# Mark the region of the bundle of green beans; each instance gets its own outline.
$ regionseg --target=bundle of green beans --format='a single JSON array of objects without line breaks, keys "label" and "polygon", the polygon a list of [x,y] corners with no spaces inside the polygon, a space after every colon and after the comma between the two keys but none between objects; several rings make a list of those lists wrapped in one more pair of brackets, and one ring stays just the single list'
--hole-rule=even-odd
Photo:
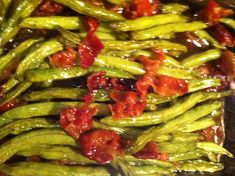
[{"label": "bundle of green beans", "polygon": [[[228,48],[219,42],[211,35],[208,25],[200,20],[193,20],[183,13],[192,7],[178,3],[160,3],[159,13],[151,16],[141,16],[134,19],[126,19],[125,15],[105,8],[106,5],[124,8],[128,4],[132,4],[132,1],[109,0],[103,4],[99,5],[83,0],[54,0],[54,2],[39,0],[24,0],[18,1],[0,0],[0,75],[11,74],[5,79],[1,79],[0,116],[0,173],[11,176],[51,176],[52,172],[56,176],[79,176],[123,174],[127,176],[150,175],[173,175],[184,171],[215,172],[223,169],[223,164],[219,163],[218,159],[220,155],[234,156],[222,146],[224,142],[206,141],[205,131],[219,125],[223,132],[223,98],[233,93],[226,88],[221,91],[211,92],[205,91],[221,87],[222,78],[202,74],[199,68],[204,68],[207,63],[217,62]],[[110,108],[110,103],[114,103],[110,95],[112,88],[100,88],[91,92],[86,86],[77,87],[73,84],[78,80],[87,78],[90,74],[104,71],[107,78],[135,82],[147,73],[146,65],[133,58],[145,57],[151,59],[155,59],[156,50],[163,51],[165,56],[163,63],[152,74],[157,78],[163,76],[185,81],[187,85],[187,92],[170,96],[164,96],[149,89],[146,96],[146,102],[143,113],[137,116],[115,119]],[[83,100],[87,94],[92,95],[92,102],[88,107],[97,107],[97,111],[94,116],[91,130],[103,129],[115,132],[122,138],[130,140],[130,144],[123,154],[116,156],[107,165],[101,165],[97,162],[86,157],[78,141],[64,131],[60,124],[60,112],[69,107],[80,108],[87,104]],[[93,64],[86,69],[79,65],[80,53],[75,51],[76,63],[67,69],[55,67],[51,64],[52,55],[62,52],[69,47],[78,48],[87,36],[86,16],[95,18],[99,24],[94,34],[100,40],[104,47],[96,57]],[[206,41],[207,45],[201,49],[197,47],[198,52],[192,54],[188,47],[177,40],[178,33],[186,33],[192,35],[198,40]],[[141,152],[150,141],[156,144],[158,153],[168,155],[164,159],[156,157],[144,158],[139,158],[136,152]],[[219,23],[226,25],[230,30],[235,30],[235,21],[229,17],[219,19]],[[22,160],[14,162],[14,156],[21,156]],[[127,93],[129,90],[117,90],[121,94]],[[129,86],[135,87],[130,90],[138,92],[134,84]],[[31,161],[32,156],[37,157],[37,161]],[[57,13],[57,7],[65,9]],[[49,7],[50,12],[44,10]],[[52,32],[54,35],[48,38]]]}]

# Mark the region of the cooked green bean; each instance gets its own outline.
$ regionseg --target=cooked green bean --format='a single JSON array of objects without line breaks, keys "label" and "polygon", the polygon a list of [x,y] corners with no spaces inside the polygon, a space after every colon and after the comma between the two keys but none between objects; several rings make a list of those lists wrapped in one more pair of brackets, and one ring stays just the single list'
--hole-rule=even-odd
[{"label": "cooked green bean", "polygon": [[0,140],[6,136],[10,134],[17,135],[23,132],[38,128],[52,128],[59,127],[59,125],[57,121],[44,118],[29,118],[31,119],[27,119],[17,120],[10,123],[1,128],[0,129]]},{"label": "cooked green bean", "polygon": [[171,23],[182,22],[186,22],[188,21],[188,17],[178,14],[162,14],[158,15],[155,15],[147,17],[142,17],[132,20],[128,20],[117,22],[111,23],[110,26],[117,30],[122,31],[132,31],[141,30],[153,27],[154,26],[166,24]]},{"label": "cooked green bean", "polygon": [[110,176],[109,172],[103,167],[102,166],[98,167],[90,166],[69,166],[54,164],[50,163],[32,162],[19,162],[21,163],[8,164],[0,165],[0,170],[8,175],[13,176],[33,176],[31,175],[38,176],[51,176],[53,172],[53,176],[104,176]]},{"label": "cooked green bean", "polygon": [[174,78],[183,79],[192,79],[193,77],[190,71],[182,69],[176,68],[172,68],[161,66],[157,71],[157,75],[164,75],[169,76]]},{"label": "cooked green bean", "polygon": [[205,155],[201,152],[202,151],[196,149],[196,150],[191,151],[184,153],[173,153],[169,154],[169,161],[172,162],[182,161],[184,160],[197,159]]},{"label": "cooked green bean", "polygon": [[89,73],[101,71],[105,71],[107,77],[124,78],[134,78],[132,75],[127,72],[118,69],[105,67],[97,66],[91,66],[87,69],[83,69],[79,66],[75,66],[70,69],[64,70],[65,69],[55,68],[38,69],[34,70],[27,70],[25,74],[25,79],[32,82],[36,82],[47,81],[47,80],[51,81],[56,80],[60,80],[72,78],[80,77],[85,75]]},{"label": "cooked green bean", "polygon": [[[31,117],[37,116],[41,116],[58,115],[62,109],[72,106],[81,106],[85,104],[82,102],[43,102],[41,103],[37,103],[29,104],[22,106],[17,107],[10,110],[2,114],[0,120],[0,126],[1,126],[7,122],[12,121],[16,119],[30,118]],[[94,106],[92,107],[97,106],[98,108],[97,116],[98,115],[109,115],[109,109],[107,105],[99,103],[100,104],[95,103],[91,105]]]},{"label": "cooked green bean", "polygon": [[163,153],[168,153],[172,154],[172,153],[176,154],[181,153],[186,153],[190,151],[192,151],[196,149],[196,143],[197,145],[196,141],[192,141],[190,142],[166,142],[158,143],[159,151]]},{"label": "cooked green bean", "polygon": [[34,69],[39,67],[46,57],[57,52],[61,51],[63,48],[62,44],[60,43],[55,39],[51,39],[51,40],[40,43],[37,47],[32,50],[34,51],[29,52],[29,53],[22,61],[18,66],[16,72],[16,73],[18,76],[22,76],[24,72],[28,69]]},{"label": "cooked green bean", "polygon": [[197,141],[201,139],[202,139],[204,138],[200,135],[195,133],[183,132],[176,130],[178,131],[174,131],[170,134],[172,135],[172,139],[170,139],[174,142],[186,142],[193,141]]},{"label": "cooked green bean", "polygon": [[117,120],[115,120],[110,116],[101,119],[101,122],[109,125],[121,127],[134,126],[144,126],[158,124],[163,122],[174,118],[179,115],[180,115],[186,111],[191,108],[202,99],[203,93],[199,92],[189,96],[173,105],[171,107],[156,111],[143,113],[143,115],[138,117],[130,117],[124,118]]},{"label": "cooked green bean", "polygon": [[0,147],[0,164],[2,164],[7,160],[20,151],[34,146],[43,145],[68,145],[77,147],[76,146],[78,145],[76,141],[70,136],[66,134],[63,130],[59,129],[44,129],[40,130],[37,130],[21,134],[3,143]]},{"label": "cooked green bean", "polygon": [[73,148],[66,146],[55,146],[51,145],[47,146],[42,145],[44,146],[38,146],[31,148],[26,149],[21,151],[17,153],[17,155],[26,156],[24,157],[35,156],[39,156],[42,158],[49,160],[60,160],[69,162],[75,164],[84,165],[91,164],[95,164],[96,162],[85,157],[77,150],[74,148]]},{"label": "cooked green bean", "polygon": [[197,144],[197,148],[201,149],[207,152],[213,152],[219,154],[223,154],[228,156],[232,158],[234,157],[233,154],[228,151],[224,148],[220,146],[217,144],[210,142],[200,142],[198,143]]},{"label": "cooked green bean", "polygon": [[234,20],[230,18],[222,18],[221,17],[220,22],[225,24],[234,29],[235,31],[235,20]]},{"label": "cooked green bean", "polygon": [[162,13],[174,13],[178,14],[176,13],[181,13],[189,9],[189,6],[177,3],[169,3],[165,4],[162,4],[162,8],[161,9]]},{"label": "cooked green bean", "polygon": [[[96,35],[99,39],[104,40],[116,40],[117,36],[116,35],[112,33],[108,33],[102,32],[96,31],[98,32],[95,32]],[[88,34],[84,32],[85,33],[78,33],[78,36],[82,38],[83,38]]]},{"label": "cooked green bean", "polygon": [[216,48],[223,49],[224,47],[216,40],[211,36],[210,35],[209,33],[204,30],[197,30],[193,32],[195,33],[194,34],[198,37],[203,40],[206,40],[212,45]]},{"label": "cooked green bean", "polygon": [[72,0],[74,1],[68,0],[55,0],[55,1],[64,5],[81,14],[93,17],[98,19],[102,21],[115,21],[124,20],[124,16],[123,18],[120,14],[113,12],[109,11],[103,8],[93,5],[92,4],[82,0]]},{"label": "cooked green bean", "polygon": [[193,21],[195,22],[187,23],[173,23],[169,24],[161,25],[147,29],[143,30],[137,31],[132,32],[132,38],[135,40],[144,40],[154,38],[160,35],[162,35],[174,32],[181,32],[192,31],[206,28],[208,26],[202,22],[198,21]]},{"label": "cooked green bean", "polygon": [[24,28],[39,29],[57,29],[58,27],[59,26],[66,29],[70,30],[74,30],[81,29],[83,28],[82,24],[79,18],[80,17],[68,16],[70,17],[58,16],[50,16],[46,17],[30,17],[23,19],[24,20],[20,23],[20,27]]},{"label": "cooked green bean", "polygon": [[18,84],[19,84],[20,81],[14,77],[16,76],[14,75],[12,75],[8,81],[4,84],[1,86],[2,90],[3,95],[4,94],[11,90],[12,88]]},{"label": "cooked green bean", "polygon": [[201,53],[193,55],[189,57],[184,59],[182,62],[183,65],[188,68],[194,68],[199,66],[209,61],[213,60],[218,59],[221,55],[222,54],[220,50],[216,49],[212,49]]},{"label": "cooked green bean", "polygon": [[67,40],[71,43],[76,47],[81,41],[80,36],[76,33],[72,32],[60,27],[57,28],[57,29],[63,37],[63,38]]}]

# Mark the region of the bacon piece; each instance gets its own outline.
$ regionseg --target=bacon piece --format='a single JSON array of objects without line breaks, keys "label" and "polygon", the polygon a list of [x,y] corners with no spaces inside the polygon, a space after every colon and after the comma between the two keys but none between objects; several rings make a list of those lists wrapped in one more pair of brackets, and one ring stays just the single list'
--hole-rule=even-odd
[{"label": "bacon piece", "polygon": [[139,99],[136,92],[130,91],[124,92],[112,91],[110,95],[111,99],[115,101],[115,103],[113,104],[109,104],[109,108],[112,113],[112,117],[115,119],[118,119],[126,117],[140,116],[143,112],[145,105],[145,101]]},{"label": "bacon piece", "polygon": [[145,146],[143,149],[133,155],[139,159],[159,159],[164,161],[168,160],[168,155],[165,153],[161,153],[158,151],[158,147],[156,143],[152,141],[149,141]]},{"label": "bacon piece", "polygon": [[38,7],[34,13],[37,16],[50,16],[58,14],[62,12],[63,11],[63,7],[62,5],[51,0],[44,0],[40,6]]},{"label": "bacon piece", "polygon": [[217,25],[213,28],[213,37],[215,37],[215,38],[221,45],[229,47],[234,47],[235,45],[235,38],[223,25],[219,24]]},{"label": "bacon piece", "polygon": [[64,110],[60,112],[60,126],[70,135],[75,139],[78,140],[80,136],[80,134],[85,132],[91,129],[92,127],[92,117],[96,114],[98,110],[97,107],[90,107],[86,104],[80,108],[72,108],[72,107],[64,109]]},{"label": "bacon piece", "polygon": [[3,113],[15,107],[19,104],[19,100],[15,98],[12,99],[8,101],[2,105],[0,107],[0,113]]},{"label": "bacon piece", "polygon": [[199,16],[207,23],[211,26],[219,23],[220,18],[229,16],[229,15],[233,14],[233,11],[231,9],[227,9],[220,6],[220,4],[213,0],[208,0],[207,4],[205,8],[199,12]]},{"label": "bacon piece", "polygon": [[119,135],[112,131],[101,129],[100,130],[96,130],[85,134],[82,134],[79,140],[80,144],[81,144],[82,152],[88,158],[96,161],[100,164],[104,164],[108,163],[117,155],[121,155],[123,154],[123,150],[121,144],[121,138]]},{"label": "bacon piece", "polygon": [[62,51],[52,55],[52,56],[49,57],[49,62],[52,67],[57,68],[61,68],[66,69],[70,68],[75,65],[76,61],[76,53],[73,48],[69,47],[66,48],[66,49]]},{"label": "bacon piece", "polygon": [[157,14],[159,11],[160,4],[159,0],[134,0],[131,4],[126,7],[125,8],[123,14],[126,18],[130,19],[134,19],[143,16],[151,16]]},{"label": "bacon piece", "polygon": [[100,72],[93,73],[87,77],[87,86],[90,92],[91,91],[96,90],[100,88],[104,88],[108,86],[108,80],[105,76],[105,72],[104,71],[100,71]]}]

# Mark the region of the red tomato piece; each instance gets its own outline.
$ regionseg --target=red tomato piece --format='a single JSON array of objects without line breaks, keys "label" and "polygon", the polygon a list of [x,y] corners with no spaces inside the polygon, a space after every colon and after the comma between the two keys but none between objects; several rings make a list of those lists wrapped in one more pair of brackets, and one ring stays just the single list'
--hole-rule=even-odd
[{"label": "red tomato piece", "polygon": [[143,16],[151,16],[158,13],[159,12],[159,8],[160,4],[159,0],[134,0],[132,4],[129,5],[125,8],[123,13],[125,17],[129,19],[134,19]]},{"label": "red tomato piece", "polygon": [[212,29],[214,29],[213,31],[213,35],[217,41],[223,45],[224,46],[230,47],[234,47],[235,45],[235,38],[223,25],[219,24],[217,25]]},{"label": "red tomato piece", "polygon": [[69,47],[68,46],[65,50],[52,55],[52,56],[49,57],[49,61],[51,66],[55,68],[62,68],[66,69],[70,68],[75,65],[76,59],[76,53],[73,48]]},{"label": "red tomato piece", "polygon": [[99,25],[98,21],[94,18],[90,17],[86,17],[85,20],[86,23],[88,27],[88,31],[91,32],[95,32],[97,28]]},{"label": "red tomato piece", "polygon": [[108,86],[108,78],[105,77],[105,73],[104,71],[100,71],[100,72],[93,73],[87,77],[87,86],[90,92],[91,91],[96,90],[100,88],[104,88]]},{"label": "red tomato piece", "polygon": [[80,108],[67,108],[60,112],[60,126],[70,135],[75,139],[78,140],[80,136],[80,134],[85,132],[91,129],[92,127],[92,117],[96,114],[98,110],[97,107],[90,107],[87,105],[85,105]]},{"label": "red tomato piece", "polygon": [[115,103],[113,104],[109,104],[109,108],[112,113],[112,117],[115,119],[117,119],[127,117],[140,116],[143,112],[145,105],[145,100],[142,100],[138,97],[136,92],[130,91],[124,92],[112,91],[110,95],[111,99],[115,101]]},{"label": "red tomato piece", "polygon": [[119,135],[112,131],[101,129],[100,130],[96,130],[88,133],[82,134],[79,140],[80,144],[81,144],[82,152],[84,155],[90,159],[94,160],[100,164],[104,164],[108,163],[117,155],[121,155],[123,154],[123,150],[121,144],[121,138]]},{"label": "red tomato piece", "polygon": [[62,12],[63,11],[63,7],[62,5],[51,0],[44,0],[40,6],[36,9],[35,14],[37,16],[49,16],[58,14]]},{"label": "red tomato piece", "polygon": [[158,150],[158,147],[156,143],[152,141],[149,141],[145,146],[143,149],[133,155],[139,159],[156,159],[165,160],[163,161],[168,160],[168,154],[164,153],[160,153]]},{"label": "red tomato piece", "polygon": [[15,98],[12,99],[8,101],[2,105],[0,107],[0,113],[3,113],[15,107],[19,104],[19,100]]},{"label": "red tomato piece", "polygon": [[199,16],[201,16],[203,20],[211,26],[219,23],[219,21],[221,17],[225,17],[234,13],[233,12],[231,9],[227,9],[220,6],[220,4],[213,0],[208,0],[206,7],[203,10],[199,12]]}]

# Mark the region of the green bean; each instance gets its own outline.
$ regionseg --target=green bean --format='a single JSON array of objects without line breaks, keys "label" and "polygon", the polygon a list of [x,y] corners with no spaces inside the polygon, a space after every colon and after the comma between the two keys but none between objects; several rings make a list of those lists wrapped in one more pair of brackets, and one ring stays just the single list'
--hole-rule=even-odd
[{"label": "green bean", "polygon": [[11,90],[12,88],[18,84],[19,84],[20,81],[14,77],[16,76],[14,75],[12,75],[8,81],[4,84],[1,86],[2,90],[3,95],[4,94]]},{"label": "green bean", "polygon": [[106,33],[112,33],[113,31],[111,27],[110,29],[110,27],[107,23],[103,22],[100,22],[98,27],[96,31]]},{"label": "green bean", "polygon": [[1,25],[4,21],[5,20],[5,16],[7,9],[7,8],[4,3],[3,0],[0,0],[0,27]]},{"label": "green bean", "polygon": [[189,7],[185,5],[177,3],[169,3],[165,4],[162,4],[161,11],[163,13],[174,13],[178,14],[176,13],[181,13],[189,9]]},{"label": "green bean", "polygon": [[10,52],[5,55],[0,57],[0,73],[2,73],[5,66],[14,59],[23,53],[31,46],[35,43],[39,41],[36,39],[29,39],[23,42],[15,48],[10,51]]},{"label": "green bean", "polygon": [[[219,102],[215,102],[211,103],[208,103],[203,105],[197,106],[197,107],[187,111],[183,114],[182,115],[159,126],[155,127],[145,130],[142,134],[138,136],[134,144],[133,143],[133,148],[131,149],[133,153],[138,151],[139,150],[149,141],[154,138],[155,135],[166,134],[170,132],[174,131],[181,127],[181,126],[185,124],[190,123],[208,114],[221,107],[221,103]],[[174,109],[172,107],[172,110],[172,111],[168,112],[170,114]],[[167,118],[168,121],[170,115],[167,116],[168,120]],[[171,108],[168,108],[164,110],[166,111],[167,109],[171,109]],[[177,104],[173,106],[171,107],[177,106]]]},{"label": "green bean", "polygon": [[77,150],[74,148],[73,148],[66,146],[55,146],[51,145],[47,146],[47,145],[45,146],[38,146],[18,152],[17,155],[26,156],[24,157],[35,156],[39,156],[42,158],[49,160],[60,160],[68,162],[75,164],[84,165],[91,164],[95,164],[96,162],[85,157]]},{"label": "green bean", "polygon": [[201,139],[202,139],[204,138],[200,135],[195,133],[184,132],[178,131],[178,128],[177,131],[174,131],[170,134],[172,135],[172,139],[170,139],[174,142],[184,142],[197,141]]},{"label": "green bean", "polygon": [[224,48],[220,43],[211,36],[210,35],[209,33],[204,30],[198,30],[194,31],[194,34],[198,37],[203,40],[207,40],[210,44],[214,46],[215,48],[222,49]]},{"label": "green bean", "polygon": [[161,25],[147,29],[143,30],[137,31],[132,32],[132,38],[135,40],[143,40],[150,39],[156,37],[160,35],[162,35],[175,32],[181,32],[192,31],[206,28],[208,26],[202,22],[198,21],[193,21],[195,22],[187,23],[173,23],[169,24]]},{"label": "green bean", "polygon": [[11,3],[11,0],[2,0],[2,1],[4,5],[4,6],[8,8]]},{"label": "green bean", "polygon": [[102,21],[113,21],[124,20],[124,16],[123,18],[120,14],[113,12],[109,11],[105,9],[91,4],[85,1],[81,0],[72,0],[74,1],[66,0],[54,0],[59,3],[60,3],[65,6],[66,6],[79,13],[85,15],[93,17],[98,19]]},{"label": "green bean", "polygon": [[153,27],[153,26],[162,25],[170,23],[179,22],[186,22],[188,21],[188,17],[178,14],[161,14],[159,15],[155,15],[146,17],[142,17],[132,20],[127,20],[118,22],[114,22],[110,24],[110,26],[117,30],[122,31],[132,31],[141,30]]},{"label": "green bean", "polygon": [[202,93],[198,92],[198,93],[193,94],[178,102],[172,106],[164,109],[151,112],[147,112],[142,115],[138,117],[129,117],[118,120],[114,120],[111,116],[106,117],[102,119],[101,120],[102,123],[114,126],[122,127],[133,126],[144,126],[158,124],[163,122],[174,118],[179,115],[183,113],[195,105],[202,97]]},{"label": "green bean", "polygon": [[24,20],[20,23],[20,27],[22,28],[41,29],[57,29],[58,26],[69,30],[73,30],[82,29],[83,27],[80,19],[78,18],[80,17],[71,16],[67,17],[63,16],[49,16],[45,17],[30,17],[23,19]]},{"label": "green bean", "polygon": [[[191,79],[188,83],[188,90],[189,92],[193,92],[207,88],[217,86],[219,86],[221,83],[220,84],[221,80],[217,78],[200,78],[198,79]],[[214,93],[213,95],[215,95]]]},{"label": "green bean", "polygon": [[123,78],[134,78],[132,75],[127,72],[118,69],[105,67],[97,66],[91,66],[87,69],[83,69],[79,66],[76,66],[72,68],[67,70],[66,70],[58,68],[37,69],[35,70],[27,70],[25,74],[25,79],[32,82],[36,82],[47,81],[47,80],[51,81],[56,80],[60,80],[72,78],[80,77],[93,72],[104,71],[106,72],[106,76],[108,77]]},{"label": "green bean", "polygon": [[205,155],[201,152],[202,151],[196,149],[196,150],[191,151],[184,153],[173,153],[169,154],[169,161],[172,162],[176,162],[180,161],[193,159],[197,159]]},{"label": "green bean", "polygon": [[230,91],[226,91],[222,92],[210,92],[206,93],[205,91],[203,94],[203,98],[199,101],[201,102],[212,99],[217,99],[225,97],[231,95],[232,92]]},{"label": "green bean", "polygon": [[181,153],[186,153],[190,151],[192,151],[196,149],[196,141],[192,141],[190,142],[166,142],[158,143],[159,151],[163,153],[168,153],[172,154],[172,153],[176,154]]},{"label": "green bean", "polygon": [[197,148],[201,149],[207,152],[211,152],[219,154],[223,154],[229,156],[229,157],[234,158],[233,154],[228,151],[224,148],[220,146],[217,144],[210,142],[200,142],[198,143],[197,144]]},{"label": "green bean", "polygon": [[28,131],[32,129],[39,128],[52,128],[59,127],[59,125],[57,121],[44,118],[30,118],[32,119],[27,119],[17,120],[10,123],[1,128],[0,129],[0,140],[6,136],[10,134],[17,135],[23,132]]},{"label": "green bean", "polygon": [[75,140],[64,132],[63,130],[59,129],[43,129],[41,130],[37,130],[21,134],[7,141],[0,146],[0,164],[2,164],[7,160],[20,151],[34,146],[43,145],[68,145],[77,147],[76,146],[78,145]]},{"label": "green bean", "polygon": [[[111,33],[107,33],[96,31],[95,33],[98,38],[102,40],[116,40],[116,38],[117,38],[115,34]],[[84,32],[85,33],[78,33],[78,35],[79,37],[83,38],[88,34]]]},{"label": "green bean", "polygon": [[183,128],[182,129],[183,132],[192,132],[200,130],[205,129],[214,125],[215,125],[215,122],[212,117],[208,117],[206,118],[200,119],[192,123],[188,124],[185,124],[187,125]]},{"label": "green bean", "polygon": [[[2,114],[0,120],[0,126],[4,124],[6,124],[6,122],[12,121],[16,119],[31,118],[29,117],[39,116],[58,115],[62,109],[67,108],[65,107],[81,106],[85,104],[82,102],[43,102],[41,103],[35,103],[17,107],[10,110]],[[100,104],[95,103],[90,105],[94,106],[92,107],[96,106],[98,107],[98,111],[96,115],[109,115],[109,109],[107,105],[99,103]]]},{"label": "green bean", "polygon": [[50,163],[34,162],[19,162],[21,163],[17,163],[5,165],[0,165],[0,170],[8,175],[15,176],[33,176],[31,175],[38,176],[51,176],[53,172],[53,176],[88,176],[86,175],[93,176],[110,176],[109,172],[103,167],[102,166],[98,167],[90,166],[71,166],[59,165]]},{"label": "green bean", "polygon": [[166,40],[153,40],[137,41],[129,40],[131,41],[111,40],[102,40],[102,42],[107,50],[119,50],[121,51],[138,49],[155,48],[161,49],[164,50],[174,50],[178,51],[187,52],[187,48],[184,45],[177,43],[170,42]]},{"label": "green bean", "polygon": [[59,27],[56,29],[59,31],[63,38],[70,42],[72,45],[77,46],[81,41],[81,40],[78,34],[67,30],[63,28]]},{"label": "green bean", "polygon": [[34,69],[39,67],[46,57],[57,52],[61,51],[63,48],[63,46],[55,39],[51,39],[48,41],[43,42],[37,46],[34,50],[29,52],[29,53],[21,62],[18,66],[16,71],[16,75],[18,76],[22,76],[24,72],[28,69]]},{"label": "green bean", "polygon": [[215,172],[223,169],[224,168],[222,164],[218,163],[209,162],[201,160],[191,160],[187,161],[184,161],[183,163],[179,168],[180,171],[189,171],[196,172],[194,171],[207,172]]},{"label": "green bean", "polygon": [[9,40],[10,39],[18,32],[19,28],[18,26],[19,20],[25,18],[29,16],[42,1],[43,0],[24,0],[20,1],[14,11],[14,12],[7,22],[3,25],[0,31],[0,36],[1,40],[0,45],[1,46],[5,45]]},{"label": "green bean", "polygon": [[212,49],[201,53],[193,55],[189,57],[184,59],[182,62],[183,65],[188,68],[194,68],[199,66],[209,61],[213,60],[218,59],[221,55],[222,54],[220,50],[216,49]]},{"label": "green bean", "polygon": [[190,71],[182,69],[176,68],[172,68],[161,66],[157,71],[157,75],[164,75],[169,76],[174,78],[183,79],[192,79],[193,77],[190,72]]},{"label": "green bean", "polygon": [[235,30],[235,20],[234,20],[230,18],[222,18],[221,17],[220,22],[225,24],[229,26],[230,27]]},{"label": "green bean", "polygon": [[21,82],[16,88],[9,92],[1,99],[0,100],[0,106],[12,99],[15,98],[28,89],[32,84],[31,82]]}]

